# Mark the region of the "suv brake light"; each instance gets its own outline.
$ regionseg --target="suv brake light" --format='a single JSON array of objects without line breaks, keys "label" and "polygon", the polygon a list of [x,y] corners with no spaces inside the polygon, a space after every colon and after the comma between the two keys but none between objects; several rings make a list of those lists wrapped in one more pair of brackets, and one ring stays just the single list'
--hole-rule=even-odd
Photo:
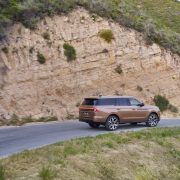
[{"label": "suv brake light", "polygon": [[78,109],[81,111],[86,110],[84,111],[88,110],[92,111],[91,110],[95,112],[100,112],[98,111],[100,110],[95,107],[91,108],[87,108],[83,107],[85,108],[81,107]]},{"label": "suv brake light", "polygon": [[93,110],[95,112],[99,112],[99,110],[98,109],[94,107]]}]

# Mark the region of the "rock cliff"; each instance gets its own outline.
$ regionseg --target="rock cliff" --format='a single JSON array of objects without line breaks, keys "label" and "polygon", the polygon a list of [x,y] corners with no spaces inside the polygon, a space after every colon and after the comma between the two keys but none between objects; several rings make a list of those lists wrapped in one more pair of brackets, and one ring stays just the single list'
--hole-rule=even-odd
[{"label": "rock cliff", "polygon": [[[84,9],[78,8],[69,14],[62,16],[47,17],[39,22],[36,30],[32,31],[24,27],[20,24],[16,24],[8,33],[8,39],[0,44],[0,115],[1,119],[9,119],[14,113],[20,117],[25,117],[30,115],[36,118],[46,116],[56,116],[60,119],[69,118],[73,115],[77,116],[78,106],[83,97],[100,94],[107,95],[117,94],[124,95],[132,95],[137,97],[148,103],[153,103],[153,97],[158,94],[165,95],[175,106],[180,107],[180,57],[162,48],[155,44],[151,45],[147,45],[143,38],[142,34],[133,30],[121,26],[110,20],[104,19],[100,17],[95,18]],[[64,52],[63,46],[64,42],[68,42],[76,49],[77,55],[77,59],[71,62],[67,62]],[[111,29],[114,35],[114,40],[110,43],[105,42],[98,34],[103,29]],[[37,60],[37,53],[39,52],[45,56],[46,64],[40,64]],[[122,73],[118,74],[115,70],[121,64]],[[43,35],[46,31],[50,37],[44,39]]]}]

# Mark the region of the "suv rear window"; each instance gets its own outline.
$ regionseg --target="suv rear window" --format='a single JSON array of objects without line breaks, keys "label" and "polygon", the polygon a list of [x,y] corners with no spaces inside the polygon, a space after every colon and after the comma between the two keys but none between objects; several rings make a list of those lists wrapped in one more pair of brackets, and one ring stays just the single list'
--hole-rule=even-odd
[{"label": "suv rear window", "polygon": [[83,103],[81,104],[84,105],[88,105],[92,106],[97,105],[97,103],[98,99],[84,99]]},{"label": "suv rear window", "polygon": [[109,98],[95,99],[90,98],[88,99],[87,97],[86,100],[85,98],[82,104],[82,105],[97,106],[106,106],[111,105],[115,106],[116,104],[116,99],[114,98]]}]

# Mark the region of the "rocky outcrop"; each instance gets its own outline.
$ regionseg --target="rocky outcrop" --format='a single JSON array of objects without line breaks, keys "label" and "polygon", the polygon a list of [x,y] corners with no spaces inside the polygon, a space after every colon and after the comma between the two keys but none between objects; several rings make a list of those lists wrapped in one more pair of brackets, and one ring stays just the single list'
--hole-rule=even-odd
[{"label": "rocky outcrop", "polygon": [[[117,94],[126,95],[133,95],[141,99],[146,102],[151,103],[154,95],[159,94],[165,95],[175,106],[180,107],[180,57],[168,51],[161,48],[155,44],[147,46],[141,34],[131,29],[128,29],[107,19],[103,19],[99,17],[95,20],[86,10],[79,8],[65,16],[61,16],[47,17],[38,23],[38,28],[34,31],[25,28],[20,24],[16,24],[8,34],[8,40],[1,44],[0,57],[0,114],[1,118],[10,118],[14,113],[21,117],[30,115],[37,118],[44,116],[56,116],[60,119],[68,117],[72,114],[77,115],[78,105],[81,101],[83,97],[100,94],[107,95]],[[64,54],[63,46],[64,42],[68,42],[76,49],[77,57],[76,61],[68,62]],[[103,39],[99,37],[99,32],[103,29],[112,29],[114,36],[114,40],[110,43],[106,43]],[[39,64],[37,57],[38,52],[42,53],[46,59],[46,64]],[[120,63],[123,71],[123,74],[118,74],[115,69]],[[46,39],[43,36],[44,31],[48,33],[50,37]],[[138,90],[137,86],[142,87],[142,91]]]}]

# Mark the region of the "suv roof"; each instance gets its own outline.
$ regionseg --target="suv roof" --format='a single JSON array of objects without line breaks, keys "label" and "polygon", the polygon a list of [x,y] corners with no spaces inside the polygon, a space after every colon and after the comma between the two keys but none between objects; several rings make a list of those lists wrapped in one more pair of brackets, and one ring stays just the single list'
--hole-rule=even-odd
[{"label": "suv roof", "polygon": [[133,96],[93,96],[91,97],[87,97],[84,99],[95,99],[108,98],[133,98]]}]

